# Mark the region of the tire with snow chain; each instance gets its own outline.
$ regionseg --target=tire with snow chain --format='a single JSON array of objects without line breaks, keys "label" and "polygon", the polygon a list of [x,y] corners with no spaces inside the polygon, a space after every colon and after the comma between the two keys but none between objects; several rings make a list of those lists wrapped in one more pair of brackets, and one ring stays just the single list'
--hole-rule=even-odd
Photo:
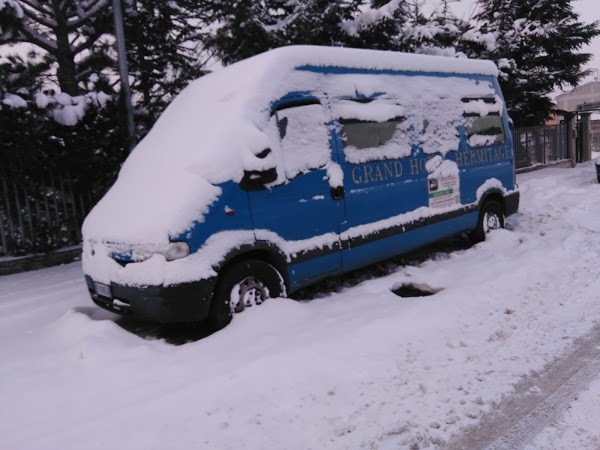
[{"label": "tire with snow chain", "polygon": [[260,304],[269,298],[285,296],[286,292],[284,281],[280,273],[271,265],[261,260],[245,260],[233,264],[223,270],[219,277],[214,291],[209,314],[209,324],[215,330],[219,330],[227,326],[231,321],[235,313],[241,312],[247,307]]},{"label": "tire with snow chain", "polygon": [[499,202],[492,200],[488,200],[483,205],[479,212],[479,216],[476,228],[470,233],[471,240],[475,243],[481,242],[485,240],[488,233],[493,230],[504,228],[504,214],[503,209]]}]

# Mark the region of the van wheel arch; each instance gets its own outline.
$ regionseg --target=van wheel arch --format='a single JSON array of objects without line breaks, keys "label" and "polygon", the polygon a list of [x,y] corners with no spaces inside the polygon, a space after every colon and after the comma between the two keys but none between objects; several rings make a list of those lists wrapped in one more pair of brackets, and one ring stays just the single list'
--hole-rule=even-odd
[{"label": "van wheel arch", "polygon": [[478,210],[481,211],[485,204],[490,201],[494,201],[500,205],[503,213],[506,218],[506,205],[505,198],[503,193],[500,189],[494,188],[487,191],[480,199],[478,206]]},{"label": "van wheel arch", "polygon": [[283,252],[275,245],[267,242],[260,242],[253,245],[245,245],[237,248],[228,254],[219,265],[213,268],[220,274],[229,267],[245,260],[257,260],[265,262],[273,266],[281,275],[284,281],[286,289],[289,293],[289,279],[287,258]]}]

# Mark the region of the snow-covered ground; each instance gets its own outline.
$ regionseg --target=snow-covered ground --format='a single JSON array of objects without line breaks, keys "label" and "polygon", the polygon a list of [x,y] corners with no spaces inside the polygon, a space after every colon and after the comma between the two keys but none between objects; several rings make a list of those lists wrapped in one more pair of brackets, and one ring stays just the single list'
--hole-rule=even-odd
[{"label": "snow-covered ground", "polygon": [[[209,337],[180,346],[130,333],[116,323],[116,317],[95,307],[88,296],[79,263],[0,278],[0,449],[151,449],[180,448],[227,449],[366,449],[435,448],[477,421],[526,376],[568,350],[600,320],[600,188],[591,163],[572,169],[548,169],[518,176],[521,192],[520,213],[508,219],[507,229],[494,232],[487,241],[468,249],[434,253],[425,262],[387,268],[385,275],[338,288],[310,301],[275,299],[237,315],[230,327]],[[568,448],[574,442],[578,448],[597,448],[598,382],[569,411],[534,441],[534,448]],[[404,283],[424,284],[440,292],[426,298],[399,298],[391,290]],[[588,438],[573,440],[586,431]]]}]

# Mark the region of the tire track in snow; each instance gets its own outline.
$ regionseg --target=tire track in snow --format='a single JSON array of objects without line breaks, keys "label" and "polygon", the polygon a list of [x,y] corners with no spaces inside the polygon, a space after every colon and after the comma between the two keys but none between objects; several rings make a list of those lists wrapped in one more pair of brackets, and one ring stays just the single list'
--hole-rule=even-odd
[{"label": "tire track in snow", "polygon": [[600,374],[600,325],[597,325],[589,335],[576,341],[576,346],[571,353],[549,363],[541,373],[535,373],[516,385],[514,393],[508,396],[476,425],[466,428],[464,433],[449,441],[444,447],[449,450],[470,448],[491,450],[520,449],[528,444],[549,424],[558,417],[576,398],[577,393],[587,388]]}]

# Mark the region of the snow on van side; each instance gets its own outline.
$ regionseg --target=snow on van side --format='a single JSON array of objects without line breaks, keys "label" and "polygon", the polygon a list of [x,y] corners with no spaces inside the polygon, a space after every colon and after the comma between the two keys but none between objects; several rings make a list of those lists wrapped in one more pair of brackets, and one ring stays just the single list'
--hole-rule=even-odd
[{"label": "snow on van side", "polygon": [[[276,167],[280,158],[273,154],[261,159],[255,156],[267,148],[276,148],[266,131],[272,102],[291,92],[313,92],[320,97],[325,91],[329,99],[358,92],[368,96],[384,91],[389,96],[400,96],[411,110],[416,124],[428,122],[421,144],[427,153],[446,152],[457,148],[456,123],[448,123],[446,107],[436,107],[432,102],[450,98],[457,108],[461,96],[494,95],[491,83],[481,83],[459,76],[436,79],[434,84],[427,77],[382,75],[352,74],[325,74],[311,68],[325,67],[443,73],[460,75],[473,74],[496,76],[497,70],[492,62],[365,50],[301,46],[277,49],[235,64],[193,82],[173,101],[144,140],[137,146],[124,164],[115,184],[87,217],[83,227],[85,240],[137,243],[165,243],[171,236],[181,234],[195,221],[202,221],[211,204],[221,195],[220,183],[240,180],[245,170],[258,170]],[[405,155],[407,150],[402,150],[399,156]]]}]

